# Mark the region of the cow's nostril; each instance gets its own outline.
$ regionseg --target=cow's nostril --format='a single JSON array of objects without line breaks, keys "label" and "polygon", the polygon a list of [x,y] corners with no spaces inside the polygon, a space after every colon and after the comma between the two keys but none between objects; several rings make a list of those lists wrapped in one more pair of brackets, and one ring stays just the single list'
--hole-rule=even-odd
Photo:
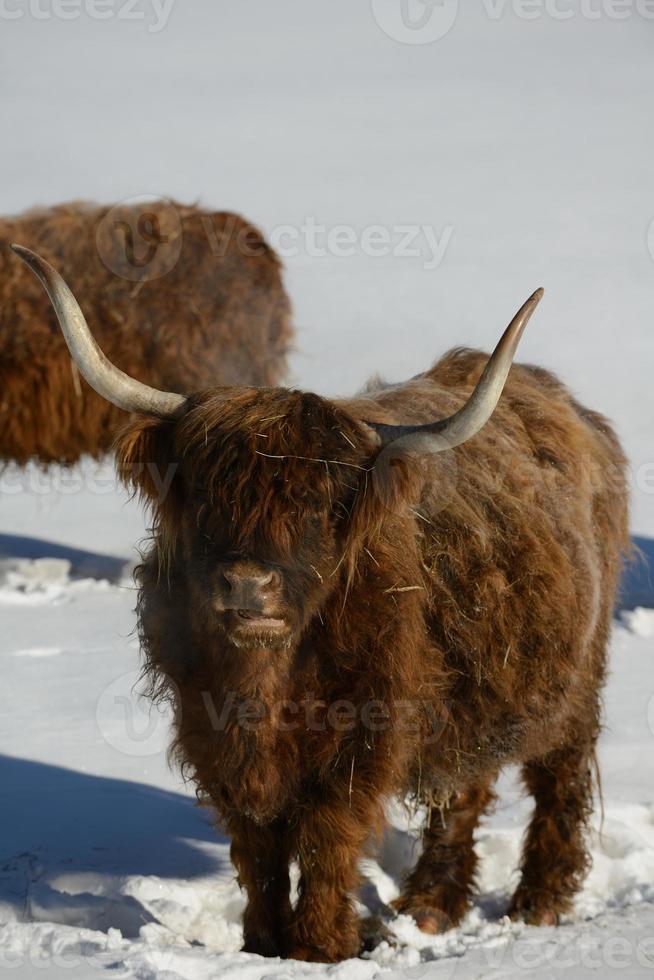
[{"label": "cow's nostril", "polygon": [[267,570],[257,574],[242,573],[238,570],[224,570],[222,574],[222,579],[224,594],[234,601],[238,600],[241,605],[241,598],[246,606],[248,597],[253,600],[271,590],[279,587],[281,580],[279,573],[274,570]]}]

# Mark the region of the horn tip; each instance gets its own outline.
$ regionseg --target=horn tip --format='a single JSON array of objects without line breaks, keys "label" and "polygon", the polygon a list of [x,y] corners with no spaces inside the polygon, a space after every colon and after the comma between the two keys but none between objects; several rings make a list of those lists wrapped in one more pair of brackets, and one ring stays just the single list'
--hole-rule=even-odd
[{"label": "horn tip", "polygon": [[540,287],[535,290],[530,298],[533,301],[537,302],[541,300],[544,294],[544,288]]},{"label": "horn tip", "polygon": [[23,261],[32,268],[34,268],[39,258],[33,251],[26,247],[16,243],[11,243],[10,246],[11,250]]}]

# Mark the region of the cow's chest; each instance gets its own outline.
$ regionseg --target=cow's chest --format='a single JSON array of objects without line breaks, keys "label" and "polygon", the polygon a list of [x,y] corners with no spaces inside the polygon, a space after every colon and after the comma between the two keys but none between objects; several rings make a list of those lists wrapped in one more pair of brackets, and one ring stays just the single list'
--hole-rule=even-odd
[{"label": "cow's chest", "polygon": [[213,766],[213,798],[218,793],[224,807],[248,816],[258,822],[265,822],[290,811],[323,773],[334,777],[344,740],[352,737],[351,723],[342,717],[343,711],[327,713],[331,702],[303,695],[296,699],[287,699],[264,710],[236,711],[220,732],[216,733]]},{"label": "cow's chest", "polygon": [[261,823],[266,822],[287,811],[297,797],[301,781],[302,758],[300,732],[279,727],[278,720],[266,717],[237,721],[226,726],[216,737],[213,764],[212,797],[224,809],[237,812]]}]

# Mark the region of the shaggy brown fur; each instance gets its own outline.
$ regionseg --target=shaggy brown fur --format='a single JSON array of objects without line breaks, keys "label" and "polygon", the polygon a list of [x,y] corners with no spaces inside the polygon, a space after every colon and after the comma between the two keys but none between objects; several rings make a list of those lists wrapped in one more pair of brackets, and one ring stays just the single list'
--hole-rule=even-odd
[{"label": "shaggy brown fur", "polygon": [[[487,359],[480,353],[456,349],[418,379],[343,402],[289,390],[216,389],[197,396],[176,423],[142,419],[128,426],[118,442],[119,465],[155,509],[154,546],[140,571],[140,630],[154,694],[171,700],[176,713],[176,754],[233,837],[232,858],[249,897],[244,919],[245,950],[328,962],[358,954],[361,936],[352,905],[359,858],[369,838],[381,829],[386,799],[411,795],[431,809],[422,854],[396,905],[430,932],[461,920],[470,896],[475,868],[472,837],[479,817],[492,800],[492,784],[502,766],[518,763],[536,803],[511,911],[533,923],[550,923],[569,910],[588,863],[584,832],[591,809],[591,764],[598,732],[606,650],[622,555],[628,545],[624,457],[605,419],[581,407],[552,375],[537,368],[514,366],[492,420],[466,445],[438,455],[412,455],[397,444],[382,452],[366,422],[421,422],[451,414],[469,395]],[[229,608],[229,581],[235,568],[272,571],[260,606],[285,628],[257,627]],[[160,500],[146,463],[177,467],[168,496]],[[301,873],[297,901],[289,897],[289,862],[297,858]]]},{"label": "shaggy brown fur", "polygon": [[100,455],[109,449],[122,413],[99,397],[76,374],[47,296],[23,263],[8,249],[12,240],[35,248],[64,274],[73,289],[102,349],[113,362],[139,380],[173,391],[199,390],[217,384],[273,385],[282,377],[291,336],[289,304],[282,282],[279,261],[256,229],[234,214],[204,212],[197,208],[158,202],[147,206],[117,207],[105,221],[109,208],[76,203],[0,221],[0,460],[74,463],[82,454]]}]

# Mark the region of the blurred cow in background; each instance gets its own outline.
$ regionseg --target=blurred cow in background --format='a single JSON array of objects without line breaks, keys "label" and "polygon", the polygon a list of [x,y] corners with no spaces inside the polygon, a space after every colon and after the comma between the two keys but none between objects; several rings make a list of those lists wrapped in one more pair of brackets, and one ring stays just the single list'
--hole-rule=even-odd
[{"label": "blurred cow in background", "polygon": [[184,392],[222,384],[271,385],[283,377],[291,338],[290,309],[278,260],[257,229],[234,214],[158,201],[107,208],[85,203],[72,203],[0,221],[0,461],[73,464],[84,454],[99,455],[108,451],[121,416],[114,406],[98,396],[76,372],[46,296],[8,247],[11,240],[23,240],[44,254],[68,275],[84,310],[93,320],[99,341],[111,360],[132,376],[151,385]]}]

